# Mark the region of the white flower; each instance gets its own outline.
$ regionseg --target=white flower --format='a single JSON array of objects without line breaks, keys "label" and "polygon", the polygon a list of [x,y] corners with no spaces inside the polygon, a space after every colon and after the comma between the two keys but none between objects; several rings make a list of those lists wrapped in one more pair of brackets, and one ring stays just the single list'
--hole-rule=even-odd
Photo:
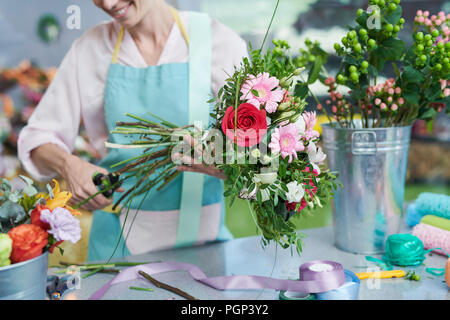
[{"label": "white flower", "polygon": [[286,195],[286,200],[290,203],[297,202],[297,203],[302,201],[305,192],[303,186],[296,181],[292,181],[286,185],[288,189],[288,193]]},{"label": "white flower", "polygon": [[255,174],[254,177],[253,181],[256,183],[268,184],[270,185],[274,183],[277,179],[277,172],[270,172],[268,173],[263,173]]},{"label": "white flower", "polygon": [[307,149],[309,160],[313,167],[313,169],[317,170],[317,173],[320,174],[320,170],[318,164],[322,163],[326,158],[326,156],[320,147],[318,147],[312,142],[310,142]]}]

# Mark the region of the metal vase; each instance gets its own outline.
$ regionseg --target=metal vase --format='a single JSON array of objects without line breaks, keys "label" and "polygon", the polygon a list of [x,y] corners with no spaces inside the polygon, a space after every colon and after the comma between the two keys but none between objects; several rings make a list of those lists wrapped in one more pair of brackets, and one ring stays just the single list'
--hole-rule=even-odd
[{"label": "metal vase", "polygon": [[0,268],[0,300],[45,300],[46,296],[46,286],[48,262],[48,251],[39,256],[30,260]]},{"label": "metal vase", "polygon": [[335,194],[333,202],[333,212],[335,243],[338,248],[350,252],[362,254],[375,254],[384,252],[385,240],[390,235],[399,232],[400,224],[403,213],[403,205],[407,165],[411,130],[411,126],[367,129],[362,128],[361,121],[357,121],[354,129],[333,127],[329,124],[322,125],[324,146],[327,156],[327,162],[331,171],[337,171],[344,188],[338,188]]}]

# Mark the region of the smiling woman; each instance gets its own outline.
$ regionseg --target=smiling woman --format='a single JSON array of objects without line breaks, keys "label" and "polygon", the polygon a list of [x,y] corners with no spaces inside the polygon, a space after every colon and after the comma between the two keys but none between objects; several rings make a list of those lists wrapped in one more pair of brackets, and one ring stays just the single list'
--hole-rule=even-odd
[{"label": "smiling woman", "polygon": [[[246,44],[237,34],[224,25],[204,14],[189,12],[178,12],[162,0],[94,0],[94,4],[114,18],[98,25],[76,40],[60,66],[52,84],[44,96],[19,138],[19,156],[27,171],[38,180],[47,180],[58,174],[65,179],[76,204],[97,191],[91,177],[97,172],[107,174],[110,165],[129,158],[132,150],[108,152],[104,145],[109,133],[128,111],[141,117],[151,112],[179,125],[185,125],[199,118],[208,117],[210,106],[205,102],[222,87],[227,77],[247,54]],[[136,209],[140,203],[129,204],[134,221],[133,229],[126,241],[122,241],[116,256],[134,254],[180,246],[199,244],[210,241],[231,239],[231,235],[224,225],[224,210],[223,187],[219,172],[196,170],[206,175],[185,172],[172,181],[165,191],[149,194],[141,204],[139,216]],[[115,249],[127,219],[124,214],[113,215],[107,208],[114,200],[98,195],[87,203],[84,208],[95,212],[89,243],[89,260],[100,260],[109,258]],[[91,143],[104,158],[98,165],[88,164],[72,154],[81,120],[83,121]],[[129,231],[129,222],[124,231]]]}]

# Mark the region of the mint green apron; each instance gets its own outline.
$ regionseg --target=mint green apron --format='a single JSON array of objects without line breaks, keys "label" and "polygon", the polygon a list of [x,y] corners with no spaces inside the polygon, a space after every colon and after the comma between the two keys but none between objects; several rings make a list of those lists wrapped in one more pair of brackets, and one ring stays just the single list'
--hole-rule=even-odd
[{"label": "mint green apron", "polygon": [[[106,122],[109,131],[114,129],[117,121],[128,120],[124,113],[130,113],[149,119],[148,111],[180,126],[190,124],[200,120],[205,124],[209,123],[210,106],[206,103],[211,92],[211,56],[212,52],[210,18],[205,14],[189,12],[189,35],[188,39],[177,13],[174,16],[189,45],[190,57],[188,63],[173,63],[143,68],[137,68],[120,65],[116,61],[124,31],[119,36],[112,64],[109,69],[105,92],[105,102],[104,106]],[[216,241],[224,241],[232,238],[231,234],[224,225],[225,208],[223,194],[223,181],[217,178],[196,173],[184,172],[160,191],[152,190],[146,197],[142,196],[135,197],[129,208],[150,211],[164,211],[179,210],[179,216],[175,247],[190,246],[197,241],[202,207],[214,204],[220,204],[221,210],[219,231]],[[115,258],[131,255],[121,234],[121,224],[118,215],[103,211],[95,211],[90,235],[88,253],[88,261],[96,261],[109,259],[114,251],[120,237],[120,242],[114,255]],[[107,169],[113,164],[141,154],[142,150],[111,149],[99,165]],[[130,137],[110,135],[109,141],[120,144],[129,141]],[[132,180],[122,185],[126,190],[132,187]],[[115,194],[113,199],[117,201],[121,194]]]}]

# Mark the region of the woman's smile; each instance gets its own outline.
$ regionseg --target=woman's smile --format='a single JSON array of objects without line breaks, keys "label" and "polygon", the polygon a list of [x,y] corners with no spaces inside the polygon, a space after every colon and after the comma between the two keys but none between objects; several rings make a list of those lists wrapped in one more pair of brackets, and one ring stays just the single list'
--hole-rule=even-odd
[{"label": "woman's smile", "polygon": [[115,10],[114,9],[110,11],[110,14],[116,19],[121,19],[125,17],[128,13],[128,12],[131,7],[133,3],[131,1],[129,4],[119,9]]}]

